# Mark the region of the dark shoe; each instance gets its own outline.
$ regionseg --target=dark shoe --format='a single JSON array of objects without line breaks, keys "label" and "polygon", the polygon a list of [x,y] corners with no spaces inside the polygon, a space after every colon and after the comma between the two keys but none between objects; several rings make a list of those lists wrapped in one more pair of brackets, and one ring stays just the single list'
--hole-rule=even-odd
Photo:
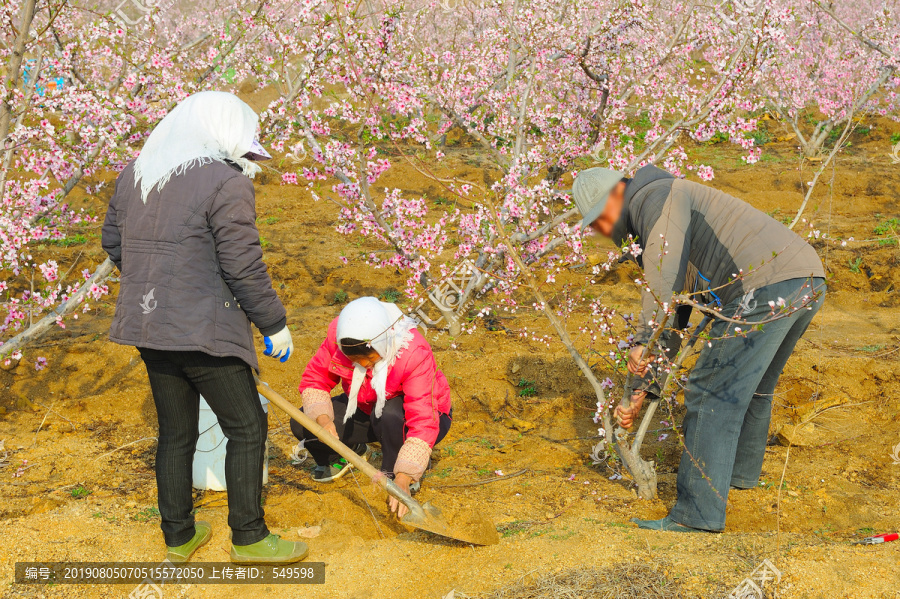
[{"label": "dark shoe", "polygon": [[668,516],[658,520],[641,520],[637,518],[632,518],[631,521],[637,524],[639,528],[653,530],[672,532],[685,532],[687,533],[710,532],[702,529],[698,529],[689,527],[676,522]]},{"label": "dark shoe", "polygon": [[[323,483],[333,481],[338,479],[345,475],[353,466],[343,458],[338,457],[334,462],[329,465],[317,465],[313,472],[314,481]],[[368,459],[370,451],[367,444],[359,444],[350,448],[356,453]]]},{"label": "dark shoe", "polygon": [[754,489],[759,488],[762,483],[758,478],[755,482],[751,483],[746,480],[740,480],[730,483],[730,490],[750,490]]},{"label": "dark shoe", "polygon": [[270,534],[269,536],[254,544],[242,546],[232,545],[230,556],[233,563],[242,565],[265,564],[288,564],[300,561],[308,555],[308,546],[302,542],[283,541],[278,535]]},{"label": "dark shoe", "polygon": [[187,562],[197,549],[207,543],[211,537],[211,525],[207,522],[198,520],[195,524],[195,533],[192,539],[185,544],[175,547],[167,547],[167,552],[166,559],[173,563],[182,563]]}]

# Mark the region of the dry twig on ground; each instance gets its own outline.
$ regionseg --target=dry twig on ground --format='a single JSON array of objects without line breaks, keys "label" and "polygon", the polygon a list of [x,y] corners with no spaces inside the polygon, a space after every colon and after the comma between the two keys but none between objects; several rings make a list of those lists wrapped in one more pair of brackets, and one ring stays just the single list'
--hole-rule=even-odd
[{"label": "dry twig on ground", "polygon": [[[471,599],[531,599],[670,599],[681,597],[679,584],[668,579],[660,565],[643,563],[623,563],[604,568],[581,568],[543,575],[527,580],[528,574],[517,582],[488,594],[472,596]],[[456,594],[462,598],[467,596]]]}]

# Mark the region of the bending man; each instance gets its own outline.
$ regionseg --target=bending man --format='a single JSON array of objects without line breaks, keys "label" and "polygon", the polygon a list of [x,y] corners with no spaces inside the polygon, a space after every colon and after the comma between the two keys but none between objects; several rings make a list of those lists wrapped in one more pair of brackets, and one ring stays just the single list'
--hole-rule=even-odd
[{"label": "bending man", "polygon": [[[686,292],[705,296],[723,316],[743,322],[737,324],[715,317],[710,332],[712,346],[703,349],[685,387],[684,450],[678,471],[677,502],[665,519],[648,521],[635,520],[641,528],[683,532],[724,530],[727,498],[730,488],[747,489],[757,486],[763,462],[775,388],[789,356],[823,302],[825,291],[824,268],[814,249],[785,226],[742,201],[710,187],[679,179],[651,165],[639,169],[632,180],[606,168],[591,168],[580,173],[573,184],[575,200],[583,218],[582,227],[590,227],[621,245],[630,238],[641,247],[637,261],[643,270],[646,287],[642,289],[642,314],[627,366],[631,373],[654,379],[653,359],[641,361],[644,349],[663,314],[661,303],[671,305],[674,294]],[[634,393],[630,408],[617,407],[616,417],[627,428],[637,417],[647,392]],[[672,348],[672,330],[668,329],[649,353],[658,355],[660,346]],[[759,330],[746,324],[774,319]]]}]

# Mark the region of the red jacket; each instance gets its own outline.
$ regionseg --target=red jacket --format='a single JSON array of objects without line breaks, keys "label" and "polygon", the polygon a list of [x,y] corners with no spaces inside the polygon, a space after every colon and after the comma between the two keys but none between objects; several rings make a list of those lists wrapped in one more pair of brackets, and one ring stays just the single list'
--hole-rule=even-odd
[{"label": "red jacket", "polygon": [[[439,418],[441,413],[449,414],[451,407],[450,389],[445,376],[438,368],[430,346],[418,330],[414,329],[409,346],[401,351],[387,376],[386,389],[387,400],[403,393],[406,422],[406,437],[415,437],[427,442],[430,447],[434,447],[439,431]],[[339,348],[336,338],[337,317],[329,325],[326,339],[305,368],[299,388],[301,393],[306,389],[316,389],[329,392],[340,382],[345,393],[349,393],[354,367],[353,363]],[[358,408],[367,414],[371,414],[377,399],[376,394],[371,385],[371,371],[369,371],[357,395]]]}]

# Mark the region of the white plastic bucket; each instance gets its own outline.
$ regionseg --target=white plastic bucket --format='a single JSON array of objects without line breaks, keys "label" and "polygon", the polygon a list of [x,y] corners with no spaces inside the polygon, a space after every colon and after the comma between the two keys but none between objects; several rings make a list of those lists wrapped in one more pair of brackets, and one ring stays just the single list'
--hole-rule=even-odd
[{"label": "white plastic bucket", "polygon": [[[194,488],[205,490],[226,491],[225,467],[226,447],[226,438],[219,424],[216,416],[205,399],[200,395],[199,430],[200,434],[193,460],[192,478]],[[267,449],[263,467],[263,484],[267,484],[268,474],[268,451]],[[260,400],[263,410],[267,412],[268,400],[260,395]]]}]

